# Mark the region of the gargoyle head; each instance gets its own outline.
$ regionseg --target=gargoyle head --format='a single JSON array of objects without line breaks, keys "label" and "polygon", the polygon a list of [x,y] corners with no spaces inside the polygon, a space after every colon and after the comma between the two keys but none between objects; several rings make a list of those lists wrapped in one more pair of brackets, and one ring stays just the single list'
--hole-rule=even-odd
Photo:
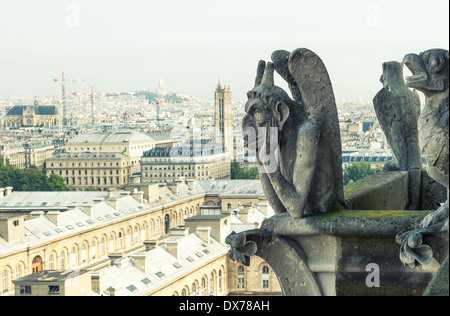
[{"label": "gargoyle head", "polygon": [[380,82],[384,85],[382,86],[387,90],[395,90],[404,87],[403,71],[402,64],[396,61],[389,61],[382,64],[383,73],[380,78]]},{"label": "gargoyle head", "polygon": [[413,76],[406,77],[407,87],[414,88],[422,92],[427,96],[431,96],[441,91],[448,89],[449,85],[449,51],[442,49],[431,49],[416,55],[418,54],[409,54],[404,57],[403,62],[409,69],[412,72]]},{"label": "gargoyle head", "polygon": [[[248,100],[245,106],[246,115],[243,119],[243,129],[252,128],[256,131],[261,128],[266,128],[266,135],[257,135],[257,138],[266,136],[265,140],[269,142],[269,132],[270,128],[277,128],[280,132],[288,119],[294,108],[292,100],[282,88],[274,85],[274,67],[273,63],[267,63],[260,61],[258,65],[257,75],[254,88],[247,93]],[[245,147],[259,140],[257,139],[245,139]]]}]

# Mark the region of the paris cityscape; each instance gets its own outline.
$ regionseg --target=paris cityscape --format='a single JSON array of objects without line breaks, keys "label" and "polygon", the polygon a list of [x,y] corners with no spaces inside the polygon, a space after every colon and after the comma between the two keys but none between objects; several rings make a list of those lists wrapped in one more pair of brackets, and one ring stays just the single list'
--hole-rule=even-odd
[{"label": "paris cityscape", "polygon": [[[0,296],[192,296],[269,297],[286,295],[273,268],[262,257],[252,256],[248,266],[230,257],[229,234],[261,229],[264,221],[276,214],[260,178],[257,155],[246,143],[243,128],[248,91],[252,89],[258,60],[269,59],[271,52],[281,48],[308,47],[319,52],[328,68],[335,95],[345,186],[365,177],[383,172],[396,158],[375,112],[373,97],[381,87],[382,62],[437,46],[448,49],[448,40],[432,35],[418,43],[407,45],[410,34],[397,47],[387,34],[392,25],[399,27],[409,22],[408,16],[396,21],[389,15],[404,10],[416,17],[421,15],[419,0],[407,10],[394,5],[389,12],[386,1],[367,1],[345,9],[332,3],[318,23],[328,30],[322,41],[312,27],[310,37],[299,31],[306,41],[297,40],[296,33],[277,37],[275,28],[264,26],[260,35],[252,26],[261,21],[250,12],[260,13],[261,20],[272,18],[265,0],[257,8],[232,2],[230,7],[221,1],[215,4],[200,0],[190,6],[179,0],[169,23],[160,17],[173,9],[164,4],[146,4],[140,11],[137,1],[126,7],[113,5],[102,14],[103,7],[83,0],[65,1],[57,6],[48,0],[48,10],[29,1],[21,6],[8,0],[0,6],[0,37],[6,56],[0,62],[5,71],[0,77],[0,246]],[[280,29],[291,30],[295,16],[286,6],[302,7],[287,0],[272,13],[283,17]],[[8,11],[27,20],[28,30],[13,22],[9,31],[3,31],[12,18],[6,15]],[[47,17],[48,21],[37,27],[33,13]],[[188,20],[183,14],[197,5],[204,9],[204,14],[195,9]],[[435,25],[448,25],[448,15],[443,14]],[[288,92],[287,84],[277,75],[275,83]],[[308,9],[319,17],[322,13],[315,3]],[[368,48],[369,39],[387,49]],[[420,94],[421,108],[426,104],[425,96]],[[269,308],[264,302],[252,308]],[[304,27],[313,22],[305,16]],[[335,17],[330,11],[340,11],[340,17]]]}]

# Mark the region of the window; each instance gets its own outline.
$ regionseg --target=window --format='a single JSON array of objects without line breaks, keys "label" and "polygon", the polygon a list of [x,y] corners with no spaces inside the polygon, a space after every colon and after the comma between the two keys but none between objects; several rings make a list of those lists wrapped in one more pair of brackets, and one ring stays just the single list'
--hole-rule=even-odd
[{"label": "window", "polygon": [[238,268],[237,275],[238,275],[237,282],[237,288],[239,289],[243,289],[245,288],[244,281],[245,283],[244,268],[243,266],[239,266]]},{"label": "window", "polygon": [[3,292],[8,292],[8,273],[5,269],[2,273],[3,290]]},{"label": "window", "polygon": [[137,288],[133,285],[129,285],[131,286],[126,287],[129,291],[133,292],[137,291]]},{"label": "window", "polygon": [[28,294],[32,294],[31,286],[20,286],[20,294],[23,295]]},{"label": "window", "polygon": [[59,294],[60,292],[60,287],[58,286],[49,286],[49,292],[47,293],[52,294]]},{"label": "window", "polygon": [[269,287],[269,270],[268,266],[264,266],[262,270],[262,285],[264,289],[270,288]]},{"label": "window", "polygon": [[19,220],[15,220],[14,222],[13,220],[13,226],[19,226]]}]

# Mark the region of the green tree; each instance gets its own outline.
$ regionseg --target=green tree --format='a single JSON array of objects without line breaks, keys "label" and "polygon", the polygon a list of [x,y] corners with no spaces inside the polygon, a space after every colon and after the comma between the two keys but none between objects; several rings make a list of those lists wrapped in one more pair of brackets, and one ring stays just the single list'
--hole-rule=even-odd
[{"label": "green tree", "polygon": [[47,182],[47,178],[43,171],[34,166],[31,166],[30,168],[23,170],[22,177],[22,183],[20,191],[47,191],[48,189]]},{"label": "green tree", "polygon": [[65,184],[65,179],[56,174],[52,173],[47,179],[47,187],[49,191],[67,191],[67,188]]},{"label": "green tree", "polygon": [[240,167],[238,162],[232,160],[231,165],[231,179],[259,179],[259,174],[258,167],[253,167],[246,171],[242,168]]},{"label": "green tree", "polygon": [[23,170],[11,165],[2,165],[0,168],[0,187],[6,187],[10,186],[14,188],[15,191],[66,191],[65,180],[61,177],[55,174],[50,175],[50,177],[46,176],[43,170],[39,169],[35,166],[31,166],[30,168]]},{"label": "green tree", "polygon": [[238,162],[234,160],[234,161],[231,162],[231,179],[236,179],[236,177],[240,169],[241,169]]},{"label": "green tree", "polygon": [[359,161],[361,162],[350,165],[344,170],[343,175],[344,185],[348,185],[350,181],[354,181],[353,182],[368,176],[374,174],[375,172],[371,167],[369,163],[363,161]]}]

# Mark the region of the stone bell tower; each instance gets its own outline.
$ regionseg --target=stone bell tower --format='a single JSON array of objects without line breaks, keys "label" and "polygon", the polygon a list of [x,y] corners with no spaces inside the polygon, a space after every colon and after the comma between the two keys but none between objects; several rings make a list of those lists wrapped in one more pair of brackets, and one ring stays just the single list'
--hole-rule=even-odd
[{"label": "stone bell tower", "polygon": [[227,147],[228,151],[230,154],[230,159],[234,159],[234,150],[233,133],[232,114],[231,103],[232,105],[231,92],[230,87],[222,87],[220,80],[215,91],[215,130],[216,136],[215,141],[223,146]]}]

